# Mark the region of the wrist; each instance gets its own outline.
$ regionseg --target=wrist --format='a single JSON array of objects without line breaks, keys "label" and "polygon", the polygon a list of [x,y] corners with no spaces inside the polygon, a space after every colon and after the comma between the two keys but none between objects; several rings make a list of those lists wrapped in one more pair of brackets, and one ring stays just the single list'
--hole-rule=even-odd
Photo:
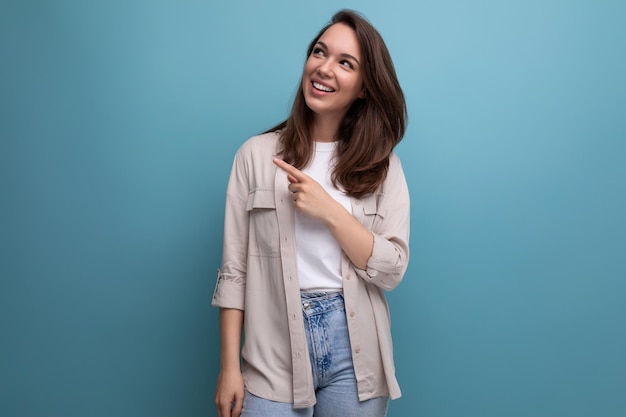
[{"label": "wrist", "polygon": [[332,206],[326,211],[326,215],[323,220],[326,225],[331,231],[341,225],[346,221],[346,216],[352,216],[338,201],[333,200]]},{"label": "wrist", "polygon": [[221,365],[220,367],[220,371],[224,373],[233,373],[233,372],[237,373],[241,373],[241,368],[238,363],[237,365]]}]

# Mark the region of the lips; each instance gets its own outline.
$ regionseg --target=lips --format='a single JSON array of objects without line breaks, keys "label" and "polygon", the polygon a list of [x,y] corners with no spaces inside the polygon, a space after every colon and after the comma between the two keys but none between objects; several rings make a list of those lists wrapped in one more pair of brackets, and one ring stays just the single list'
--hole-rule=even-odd
[{"label": "lips", "polygon": [[319,91],[329,93],[336,91],[334,89],[330,87],[320,83],[316,81],[313,81],[312,84],[313,88]]}]

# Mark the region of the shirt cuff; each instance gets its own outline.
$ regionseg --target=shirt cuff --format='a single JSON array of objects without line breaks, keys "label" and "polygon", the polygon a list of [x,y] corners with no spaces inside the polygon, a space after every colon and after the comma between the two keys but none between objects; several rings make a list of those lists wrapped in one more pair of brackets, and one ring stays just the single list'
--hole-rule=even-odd
[{"label": "shirt cuff", "polygon": [[218,271],[218,278],[212,300],[212,306],[214,307],[239,309],[244,311],[245,286],[239,284],[227,279]]}]

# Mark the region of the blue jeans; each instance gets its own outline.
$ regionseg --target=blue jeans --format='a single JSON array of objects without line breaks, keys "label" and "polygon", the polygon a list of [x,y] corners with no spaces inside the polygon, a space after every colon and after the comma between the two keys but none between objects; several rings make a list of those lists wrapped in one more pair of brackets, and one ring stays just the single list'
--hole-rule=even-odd
[{"label": "blue jeans", "polygon": [[302,299],[304,321],[312,369],[317,402],[314,407],[303,409],[294,409],[292,404],[272,401],[255,396],[246,391],[244,399],[242,417],[386,417],[389,397],[380,397],[360,402],[357,393],[357,385],[353,368],[350,341],[348,336],[347,323],[342,293],[302,293]]}]

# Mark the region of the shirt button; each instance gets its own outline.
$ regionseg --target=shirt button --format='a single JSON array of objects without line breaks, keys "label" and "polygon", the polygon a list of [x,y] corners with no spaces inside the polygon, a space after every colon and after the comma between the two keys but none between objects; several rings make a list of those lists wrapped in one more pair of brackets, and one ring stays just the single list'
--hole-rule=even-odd
[{"label": "shirt button", "polygon": [[354,317],[355,316],[355,312],[353,311],[350,312],[350,317]]},{"label": "shirt button", "polygon": [[346,277],[347,280],[350,280],[351,279],[351,275],[349,273]]},{"label": "shirt button", "polygon": [[358,347],[356,347],[354,351],[355,351],[356,354],[360,353],[360,348]]},{"label": "shirt button", "polygon": [[355,204],[358,205],[360,205],[361,201],[360,203],[360,200],[356,199],[358,200],[355,200]]},{"label": "shirt button", "polygon": [[295,320],[296,318],[296,314],[294,314],[296,313],[292,314],[292,319]]}]

